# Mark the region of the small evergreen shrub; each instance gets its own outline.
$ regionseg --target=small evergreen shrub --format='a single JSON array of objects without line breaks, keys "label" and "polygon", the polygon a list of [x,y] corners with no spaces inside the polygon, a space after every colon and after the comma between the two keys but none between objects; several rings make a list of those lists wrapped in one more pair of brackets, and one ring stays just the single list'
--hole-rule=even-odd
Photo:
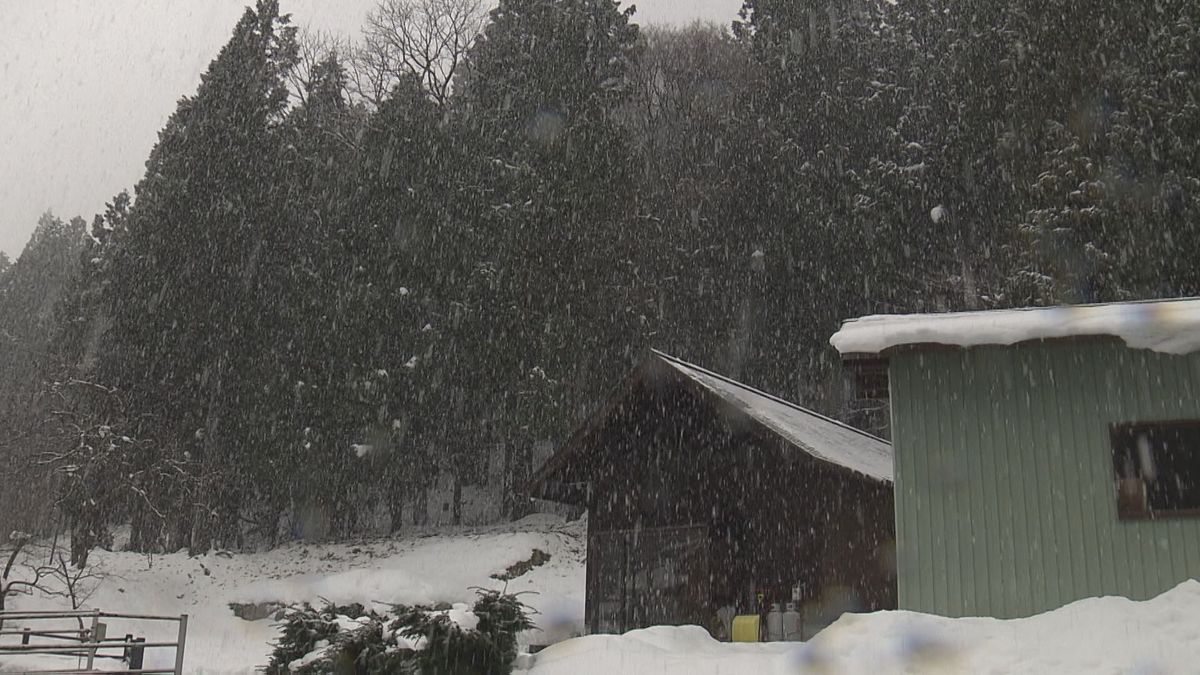
[{"label": "small evergreen shrub", "polygon": [[364,608],[359,604],[336,606],[330,603],[320,610],[315,609],[305,602],[301,607],[290,610],[287,614],[282,626],[280,639],[275,643],[270,660],[265,669],[266,675],[286,675],[292,672],[289,668],[289,664],[315,650],[321,641],[329,642],[342,631],[337,621],[338,615],[353,619],[364,616]]},{"label": "small evergreen shrub", "polygon": [[[361,605],[338,606],[328,605],[319,611],[306,604],[288,614],[266,670],[267,675],[314,675],[318,674],[363,675],[390,673],[421,675],[506,675],[511,672],[517,653],[517,637],[520,632],[534,627],[526,606],[514,596],[497,591],[478,589],[476,601],[471,611],[477,621],[473,628],[465,628],[453,620],[448,609],[399,605],[384,614],[364,610]],[[303,659],[294,669],[290,665]]]}]

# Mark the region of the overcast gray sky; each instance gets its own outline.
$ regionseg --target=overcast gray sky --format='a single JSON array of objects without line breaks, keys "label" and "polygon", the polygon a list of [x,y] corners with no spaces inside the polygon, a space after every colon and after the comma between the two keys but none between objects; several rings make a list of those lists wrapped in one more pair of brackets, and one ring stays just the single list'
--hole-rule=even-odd
[{"label": "overcast gray sky", "polygon": [[[232,27],[250,0],[0,0],[0,165],[0,248],[15,259],[29,238],[41,213],[48,209],[64,218],[80,214],[89,221],[118,190],[131,188],[144,172],[144,162],[160,130],[181,96],[194,94],[201,73],[231,34]],[[281,6],[298,25],[355,34],[375,0],[281,0]],[[689,23],[697,18],[727,24],[734,19],[741,0],[644,0],[636,3],[638,23]]]}]

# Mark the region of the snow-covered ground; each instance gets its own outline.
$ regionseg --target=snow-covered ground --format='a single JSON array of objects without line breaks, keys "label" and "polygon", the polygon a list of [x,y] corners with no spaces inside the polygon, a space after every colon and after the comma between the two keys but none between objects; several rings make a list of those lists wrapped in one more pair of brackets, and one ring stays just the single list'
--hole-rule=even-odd
[{"label": "snow-covered ground", "polygon": [[[532,592],[521,599],[540,613],[534,618],[546,631],[526,637],[533,642],[559,640],[582,631],[584,591],[584,524],[548,515],[534,515],[514,523],[337,544],[293,543],[265,553],[218,554],[190,557],[183,553],[150,557],[133,553],[95,551],[90,561],[109,575],[86,605],[112,612],[190,616],[186,652],[187,673],[245,673],[265,664],[277,630],[271,618],[248,621],[235,617],[228,603],[282,602],[319,604],[324,598],[337,604],[382,602],[407,604],[474,602],[473,587],[502,588],[504,583],[491,578],[513,564],[530,559],[534,548],[550,554],[549,561],[509,582],[509,592]],[[111,621],[107,631],[110,636],[132,632],[152,639],[174,640],[174,626]],[[61,598],[18,596],[14,609],[63,609]],[[173,664],[173,650],[147,650],[146,666]],[[29,661],[0,656],[0,671],[30,668]]]},{"label": "snow-covered ground", "polygon": [[977,618],[952,619],[901,611],[844,616],[808,643],[734,644],[716,642],[698,627],[657,627],[615,636],[589,636],[560,643],[524,660],[527,675],[606,675],[610,673],[651,673],[655,675],[816,674],[969,673],[991,675],[1020,673],[1162,675],[1200,672],[1200,581],[1190,580],[1156,598],[1142,602],[1112,597],[1087,599],[1039,616],[1012,620]]},{"label": "snow-covered ground", "polygon": [[[534,643],[555,642],[581,630],[584,589],[584,524],[539,514],[511,524],[337,544],[292,544],[267,553],[154,556],[96,551],[93,560],[110,574],[88,603],[108,611],[190,615],[186,668],[188,673],[246,673],[265,663],[276,631],[272,618],[248,621],[235,617],[228,603],[330,601],[337,603],[384,601],[408,603],[473,602],[473,587],[501,587],[491,576],[530,558],[534,548],[550,553],[550,561],[523,574],[509,584],[510,591],[535,591],[522,599],[541,613],[534,619],[550,632],[526,637]],[[948,673],[1117,673],[1146,675],[1200,672],[1200,581],[1189,581],[1154,599],[1142,603],[1114,597],[1084,600],[1042,615],[1018,620],[952,619],[901,611],[845,616],[808,643],[734,644],[716,642],[698,627],[658,627],[616,636],[590,636],[566,640],[519,660],[520,675],[593,675],[623,673],[662,675]],[[20,609],[61,608],[60,599],[21,596],[15,604]],[[174,638],[169,625],[149,633],[111,624],[109,635],[137,632],[150,638]],[[19,670],[30,662],[6,658],[0,670]],[[166,649],[146,663],[169,664],[174,656]]]}]

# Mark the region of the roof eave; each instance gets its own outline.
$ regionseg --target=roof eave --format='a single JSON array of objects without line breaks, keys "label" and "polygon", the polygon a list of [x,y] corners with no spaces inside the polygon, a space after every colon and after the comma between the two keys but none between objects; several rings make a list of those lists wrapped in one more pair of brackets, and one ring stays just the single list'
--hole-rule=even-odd
[{"label": "roof eave", "polygon": [[664,366],[653,352],[641,361],[631,374],[609,397],[604,404],[591,414],[568,438],[561,448],[550,457],[526,483],[526,495],[556,501],[551,497],[540,496],[549,493],[547,486],[555,475],[564,469],[574,457],[585,451],[587,445],[595,434],[602,428],[605,422],[633,392],[636,387],[658,368]]}]

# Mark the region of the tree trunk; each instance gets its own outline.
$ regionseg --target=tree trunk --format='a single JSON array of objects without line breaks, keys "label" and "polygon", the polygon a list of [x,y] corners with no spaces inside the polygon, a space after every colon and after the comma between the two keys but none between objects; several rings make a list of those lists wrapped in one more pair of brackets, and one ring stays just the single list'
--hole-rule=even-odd
[{"label": "tree trunk", "polygon": [[966,309],[975,310],[980,308],[979,296],[973,268],[967,258],[966,253],[960,254],[962,280],[963,284],[963,298]]},{"label": "tree trunk", "polygon": [[389,526],[389,533],[393,534],[397,533],[401,530],[403,523],[403,512],[405,491],[401,489],[398,485],[390,485],[385,488],[390,521]]},{"label": "tree trunk", "polygon": [[501,508],[503,516],[507,519],[514,520],[518,518],[516,514],[518,507],[517,484],[514,473],[514,460],[513,443],[504,441],[504,449],[502,495],[502,504]]},{"label": "tree trunk", "polygon": [[414,510],[414,524],[421,526],[428,524],[428,494],[429,488],[426,484],[418,490],[416,499],[414,501],[415,505]]},{"label": "tree trunk", "polygon": [[[14,550],[11,553],[0,576],[0,612],[4,611],[6,600],[9,590],[9,576],[16,559],[28,540],[16,541]],[[3,621],[0,617],[0,630],[3,630]]]},{"label": "tree trunk", "polygon": [[132,508],[130,527],[130,534],[129,549],[141,553],[153,552],[158,545],[159,536],[152,527],[153,520],[149,515],[146,508],[142,504],[135,503]]},{"label": "tree trunk", "polygon": [[77,521],[73,524],[70,543],[71,551],[71,564],[79,570],[86,566],[89,553],[93,545],[89,524]]},{"label": "tree trunk", "polygon": [[524,517],[530,513],[531,509],[530,501],[523,492],[532,472],[533,451],[531,442],[526,440],[515,453],[513,487],[516,496],[511,517],[513,521]]},{"label": "tree trunk", "polygon": [[214,529],[220,525],[213,516],[217,493],[215,484],[220,462],[220,447],[218,436],[220,428],[222,397],[226,363],[226,356],[222,355],[215,366],[215,374],[209,381],[209,392],[201,454],[197,505],[194,511],[189,546],[189,554],[197,555],[211,549],[214,535]]},{"label": "tree trunk", "polygon": [[343,521],[343,525],[338,536],[345,538],[353,536],[358,527],[358,509],[356,500],[352,499],[347,499],[342,501]]},{"label": "tree trunk", "polygon": [[457,526],[462,524],[462,479],[460,470],[456,469],[453,473],[454,480],[452,506],[452,523]]},{"label": "tree trunk", "polygon": [[187,508],[174,509],[174,513],[169,514],[167,538],[165,545],[165,551],[177,551],[190,546],[193,520],[196,510]]}]

